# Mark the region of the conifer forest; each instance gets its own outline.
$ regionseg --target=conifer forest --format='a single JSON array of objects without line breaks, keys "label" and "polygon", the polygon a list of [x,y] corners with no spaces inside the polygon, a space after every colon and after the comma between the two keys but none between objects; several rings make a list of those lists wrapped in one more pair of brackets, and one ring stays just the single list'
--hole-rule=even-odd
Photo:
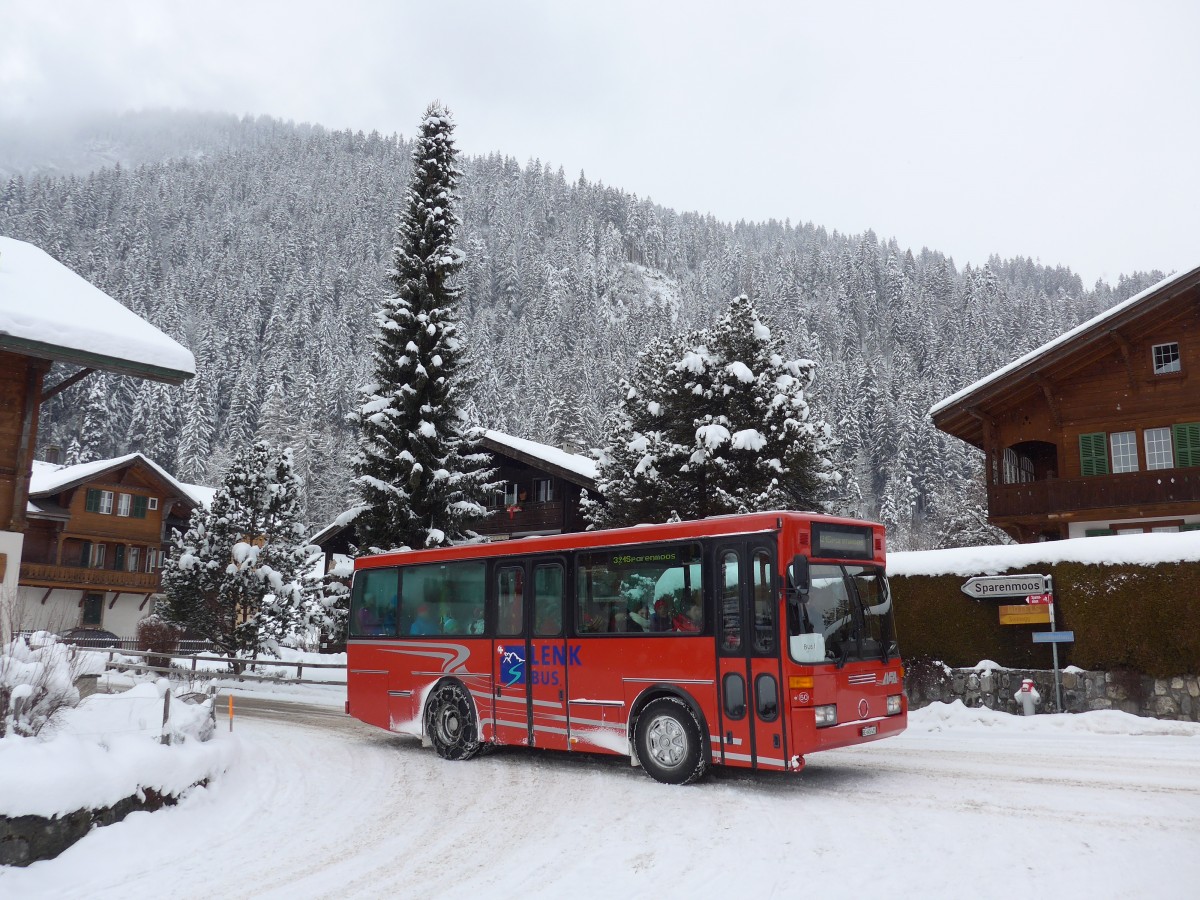
[{"label": "conifer forest", "polygon": [[[788,354],[817,363],[808,403],[833,428],[832,460],[842,477],[827,499],[828,511],[885,521],[892,550],[996,540],[985,527],[981,453],[935,430],[926,414],[935,402],[1160,279],[1163,273],[1137,273],[1088,288],[1067,268],[994,257],[981,267],[961,266],[935,249],[902,247],[873,233],[843,235],[802,219],[735,223],[662,207],[585,173],[569,173],[540,161],[460,154],[461,335],[466,341],[467,413],[475,424],[582,451],[601,445],[619,398],[618,383],[656,338],[709,326],[742,293],[772,320]],[[199,375],[179,388],[97,373],[54,398],[42,410],[39,457],[54,445],[70,463],[140,451],[186,482],[217,485],[237,454],[257,438],[292,448],[301,488],[301,516],[315,531],[349,505],[355,434],[347,419],[371,370],[371,349],[411,162],[412,143],[405,137],[335,131],[271,119],[176,113],[149,113],[96,120],[70,140],[31,152],[0,134],[0,233],[37,245],[194,351]]]}]

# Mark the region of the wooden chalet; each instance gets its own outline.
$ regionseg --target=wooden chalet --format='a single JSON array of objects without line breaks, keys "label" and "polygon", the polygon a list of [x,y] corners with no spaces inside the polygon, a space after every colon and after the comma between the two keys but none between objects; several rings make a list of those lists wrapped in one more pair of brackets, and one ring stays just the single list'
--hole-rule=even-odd
[{"label": "wooden chalet", "polygon": [[[497,470],[496,479],[504,483],[489,500],[489,517],[473,527],[488,540],[504,540],[534,535],[547,535],[583,531],[588,526],[579,513],[579,500],[583,489],[596,496],[596,466],[594,460],[575,452],[489,430],[481,439],[481,448],[489,453]],[[328,572],[335,556],[346,554],[358,543],[353,527],[353,516],[347,513],[309,539],[325,551]]]},{"label": "wooden chalet", "polygon": [[[14,617],[7,600],[15,594],[27,520],[29,491],[41,403],[98,370],[178,385],[195,374],[195,362],[192,353],[35,246],[0,235],[0,642],[7,641]],[[53,363],[66,364],[68,371],[46,383]]]},{"label": "wooden chalet", "polygon": [[583,531],[588,524],[579,513],[579,501],[583,490],[596,495],[596,465],[592,459],[569,450],[555,447],[489,430],[484,435],[481,446],[491,453],[503,485],[492,498],[489,508],[491,514],[476,530],[492,540]]},{"label": "wooden chalet", "polygon": [[172,528],[184,529],[192,512],[204,502],[206,489],[181,484],[147,458],[136,453],[124,457],[65,467],[35,461],[27,512],[27,527],[20,570],[17,611],[21,628],[61,632],[76,629],[102,629],[122,637],[134,637],[137,621],[152,611],[152,598],[161,590],[160,571]]},{"label": "wooden chalet", "polygon": [[989,522],[1022,542],[1103,534],[1200,529],[1200,267],[1171,277],[1099,315],[932,407],[930,415],[938,428],[977,447],[985,452]]}]

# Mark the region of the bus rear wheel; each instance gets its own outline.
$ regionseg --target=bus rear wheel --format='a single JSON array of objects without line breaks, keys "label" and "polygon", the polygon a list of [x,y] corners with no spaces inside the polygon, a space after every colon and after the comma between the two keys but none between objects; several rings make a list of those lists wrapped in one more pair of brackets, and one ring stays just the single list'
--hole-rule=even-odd
[{"label": "bus rear wheel", "polygon": [[675,698],[665,697],[650,702],[638,717],[635,733],[635,738],[639,761],[646,772],[657,781],[668,784],[687,784],[703,776],[708,768],[698,724],[694,715],[684,702]]},{"label": "bus rear wheel", "polygon": [[457,682],[445,682],[437,687],[428,700],[425,716],[426,733],[439,757],[450,760],[466,760],[478,754],[481,748],[473,703],[465,687]]}]

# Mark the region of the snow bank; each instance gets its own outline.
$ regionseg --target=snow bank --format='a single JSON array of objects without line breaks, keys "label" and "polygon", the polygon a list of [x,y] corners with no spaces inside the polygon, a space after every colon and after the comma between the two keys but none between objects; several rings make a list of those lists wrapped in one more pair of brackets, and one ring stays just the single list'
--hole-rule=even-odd
[{"label": "snow bank", "polygon": [[970,708],[958,700],[949,703],[938,702],[909,712],[908,731],[931,733],[956,729],[975,730],[984,729],[1011,732],[1050,734],[1064,733],[1139,736],[1188,736],[1200,738],[1200,723],[1147,718],[1113,710],[1100,710],[1074,714],[1050,714],[1025,717],[986,708]]},{"label": "snow bank", "polygon": [[1046,564],[1073,562],[1095,565],[1110,564],[1156,565],[1162,563],[1200,561],[1200,531],[1174,533],[1162,533],[1089,537],[1040,543],[1003,546],[987,546],[924,551],[897,552],[889,555],[887,569],[889,577],[955,575],[964,577],[1002,573],[1008,570]]},{"label": "snow bank", "polygon": [[84,808],[103,809],[148,787],[165,794],[178,795],[197,782],[217,776],[237,757],[237,740],[201,741],[212,726],[207,707],[172,699],[169,724],[173,744],[161,745],[164,683],[139,685],[122,694],[89,696],[76,708],[65,712],[41,738],[8,737],[0,741],[0,815],[64,815]]}]

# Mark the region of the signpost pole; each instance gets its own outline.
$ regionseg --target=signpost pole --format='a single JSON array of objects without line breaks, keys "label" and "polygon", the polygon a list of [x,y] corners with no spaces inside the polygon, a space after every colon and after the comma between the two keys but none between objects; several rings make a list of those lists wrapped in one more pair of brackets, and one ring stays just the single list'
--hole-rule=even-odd
[{"label": "signpost pole", "polygon": [[[1052,647],[1056,708],[1056,712],[1063,713],[1061,693],[1061,686],[1057,642],[1053,642]],[[1047,585],[1047,592],[1051,594],[1051,601],[1049,605],[1050,617],[1050,629],[1052,634],[1056,629],[1055,607],[1052,575],[1048,575],[1046,579]]]}]

